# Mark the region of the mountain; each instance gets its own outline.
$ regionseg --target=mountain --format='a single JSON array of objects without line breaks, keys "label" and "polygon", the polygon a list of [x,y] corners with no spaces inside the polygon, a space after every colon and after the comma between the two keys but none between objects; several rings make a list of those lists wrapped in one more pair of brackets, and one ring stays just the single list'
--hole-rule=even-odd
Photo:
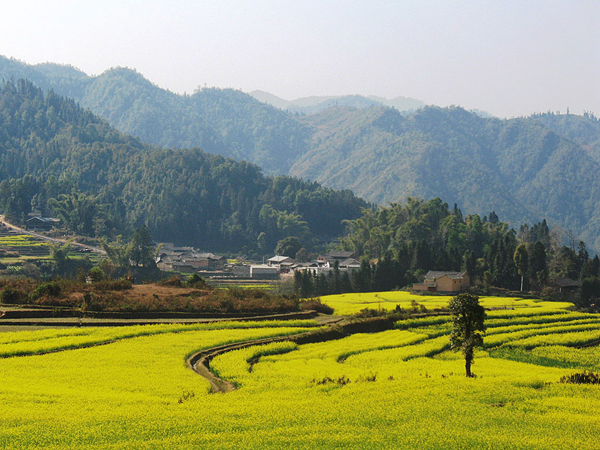
[{"label": "mountain", "polygon": [[427,105],[421,101],[416,99],[400,96],[390,99],[385,98],[376,96],[369,96],[368,98],[379,103],[384,106],[392,107],[400,111],[410,111],[419,109]]},{"label": "mountain", "polygon": [[531,116],[532,120],[550,129],[562,137],[568,139],[582,147],[595,161],[600,162],[600,119],[590,113],[586,112],[583,116],[568,114],[561,115],[552,113],[538,114]]},{"label": "mountain", "polygon": [[387,106],[395,108],[401,111],[410,111],[418,109],[426,105],[422,102],[415,99],[404,97],[397,97],[390,100],[382,97],[372,96],[366,97],[358,95],[334,96],[314,96],[301,98],[291,101],[285,100],[274,95],[263,91],[252,91],[250,95],[262,102],[287,111],[292,113],[303,114],[314,114],[333,107],[345,106],[355,108],[366,108],[376,106]]},{"label": "mountain", "polygon": [[596,213],[599,200],[600,126],[597,118],[588,112],[584,116],[544,114],[507,120],[490,117],[480,111],[470,112],[458,107],[423,107],[410,113],[381,105],[381,99],[356,96],[338,97],[311,97],[295,101],[296,107],[316,109],[314,114],[295,114],[282,110],[294,104],[262,92],[262,102],[240,91],[228,89],[200,89],[192,95],[178,95],[159,88],[131,69],[116,68],[92,78],[72,67],[47,64],[33,66],[0,57],[0,78],[27,76],[38,85],[72,97],[80,104],[107,120],[114,127],[152,145],[173,148],[201,147],[205,151],[257,164],[268,174],[290,175],[313,180],[338,189],[351,189],[368,201],[386,204],[414,195],[427,199],[438,197],[467,211],[483,215],[495,210],[505,221],[534,223],[546,218],[550,224],[569,230],[600,249],[600,213]]},{"label": "mountain", "polygon": [[44,90],[52,89],[58,94],[72,98],[85,108],[89,109],[123,132],[138,137],[146,143],[167,148],[187,148],[200,147],[208,152],[259,164],[267,174],[285,174],[298,156],[307,151],[306,144],[311,132],[286,112],[260,102],[249,95],[233,89],[201,89],[190,95],[178,95],[154,85],[135,70],[124,68],[114,68],[92,78],[71,67],[52,64],[29,65],[16,60],[0,57],[0,79],[6,80],[24,78],[29,79]]},{"label": "mountain", "polygon": [[256,90],[248,93],[253,97],[259,101],[273,106],[280,109],[286,109],[292,102],[281,98],[273,94],[260,90]]},{"label": "mountain", "polygon": [[426,198],[440,197],[450,204],[456,203],[470,213],[487,214],[493,209],[502,218],[518,224],[525,222],[533,223],[544,218],[566,230],[572,230],[596,248],[600,248],[600,164],[597,158],[597,123],[581,117],[568,120],[590,130],[582,139],[587,148],[566,137],[572,126],[556,118],[555,128],[563,127],[560,134],[547,126],[541,118],[525,118],[508,120],[486,119],[457,107],[448,108],[426,107],[406,117],[394,109],[374,108],[363,110],[340,108],[301,118],[306,124],[318,130],[313,136],[312,149],[295,163],[289,172],[295,176],[313,179],[333,187],[349,188],[362,197],[381,204],[401,200],[409,195]]},{"label": "mountain", "polygon": [[348,191],[335,191],[317,184],[283,176],[265,177],[257,166],[195,149],[162,150],[152,147],[111,127],[106,121],[81,108],[73,101],[50,91],[46,94],[28,80],[4,82],[0,88],[0,211],[13,221],[23,223],[33,207],[47,215],[58,215],[71,230],[83,235],[113,237],[130,232],[146,223],[155,239],[217,251],[240,251],[243,247],[263,254],[272,252],[278,241],[288,236],[297,236],[307,246],[336,238],[342,233],[344,220],[357,218],[368,204]]}]

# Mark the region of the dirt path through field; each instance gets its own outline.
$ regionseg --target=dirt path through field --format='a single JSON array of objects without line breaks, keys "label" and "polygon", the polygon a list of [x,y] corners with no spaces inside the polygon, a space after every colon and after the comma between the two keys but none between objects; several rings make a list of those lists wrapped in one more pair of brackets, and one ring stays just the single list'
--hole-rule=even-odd
[{"label": "dirt path through field", "polygon": [[280,336],[269,338],[252,340],[219,346],[203,350],[194,354],[187,358],[186,363],[189,368],[209,381],[212,393],[226,393],[237,389],[236,385],[215,375],[210,369],[210,360],[226,352],[258,345],[262,345],[275,342],[290,341],[300,344],[307,343],[322,342],[342,338],[354,333],[365,332],[382,331],[393,327],[393,323],[384,318],[367,319],[359,323],[346,321],[343,317],[320,316],[323,325],[328,325],[327,330],[320,329],[294,335]]}]

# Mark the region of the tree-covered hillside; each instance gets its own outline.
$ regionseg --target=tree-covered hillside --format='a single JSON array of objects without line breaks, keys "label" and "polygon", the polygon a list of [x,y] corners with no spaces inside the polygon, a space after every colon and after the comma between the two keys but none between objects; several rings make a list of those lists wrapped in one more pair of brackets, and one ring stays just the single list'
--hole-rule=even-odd
[{"label": "tree-covered hillside", "polygon": [[[587,148],[570,139],[564,138],[534,117],[508,120],[485,119],[456,107],[446,108],[426,107],[405,118],[394,109],[382,108],[360,110],[341,108],[328,110],[316,115],[303,117],[303,121],[319,130],[313,136],[313,149],[296,162],[290,172],[296,176],[311,178],[330,186],[350,188],[360,196],[382,204],[412,196],[427,198],[439,197],[475,213],[484,214],[492,208],[508,220],[518,223],[538,221],[546,217],[552,224],[573,231],[596,248],[600,248],[600,196],[600,166],[592,147]],[[597,126],[591,118],[578,117],[578,126],[588,125],[595,131]],[[572,128],[565,124],[563,133]]]},{"label": "tree-covered hillside", "polygon": [[285,112],[260,102],[249,95],[233,89],[199,89],[191,95],[178,95],[154,85],[135,70],[124,68],[113,68],[93,78],[71,67],[54,64],[42,64],[33,66],[0,56],[0,78],[5,80],[27,78],[45,90],[52,89],[59,94],[75,99],[81,106],[88,108],[120,131],[140,138],[143,142],[168,148],[190,148],[199,147],[208,152],[258,164],[269,174],[287,174],[289,168],[298,157],[307,151],[306,146],[311,133],[306,126]]},{"label": "tree-covered hillside", "polygon": [[265,253],[273,251],[277,241],[287,236],[298,236],[307,247],[316,239],[331,239],[342,234],[342,220],[356,218],[367,204],[348,191],[336,191],[289,177],[264,177],[257,166],[207,153],[200,149],[182,150],[166,150],[153,148],[112,128],[108,123],[80,107],[72,100],[61,97],[51,91],[46,95],[28,80],[4,83],[0,90],[0,211],[16,222],[23,222],[33,207],[46,215],[58,215],[70,229],[83,235],[112,237],[127,233],[144,223],[148,225],[155,239],[215,250],[238,250],[245,246]]},{"label": "tree-covered hillside", "polygon": [[379,106],[359,109],[339,106],[308,115],[295,115],[263,103],[238,90],[206,88],[189,95],[178,95],[159,88],[131,69],[112,69],[92,78],[72,67],[49,64],[31,65],[0,57],[0,78],[11,79],[26,76],[45,89],[52,88],[59,94],[70,96],[121,131],[139,137],[141,141],[170,148],[201,148],[205,151],[257,164],[270,174],[290,175],[313,180],[336,189],[351,189],[363,198],[383,205],[416,196],[426,199],[437,197],[474,213],[483,214],[494,208],[506,221],[533,223],[546,218],[551,225],[569,229],[595,249],[600,249],[600,170],[600,125],[594,114],[576,115],[543,114],[508,120],[485,118],[457,107],[443,108],[425,107],[409,115],[400,114],[396,109]]},{"label": "tree-covered hillside", "polygon": [[559,135],[579,145],[588,152],[591,157],[600,163],[600,120],[592,113],[586,112],[581,116],[569,114],[559,114],[549,113],[532,115],[530,119],[543,125],[552,130]]}]

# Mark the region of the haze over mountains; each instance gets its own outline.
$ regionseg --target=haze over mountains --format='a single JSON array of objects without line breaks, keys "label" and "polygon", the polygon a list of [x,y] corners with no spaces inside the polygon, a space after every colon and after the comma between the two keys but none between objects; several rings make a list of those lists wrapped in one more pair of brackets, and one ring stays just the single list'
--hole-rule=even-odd
[{"label": "haze over mountains", "polygon": [[41,87],[72,98],[122,131],[153,145],[171,148],[201,147],[208,152],[245,160],[260,165],[267,174],[286,174],[316,181],[338,189],[350,189],[367,200],[382,204],[404,200],[407,196],[438,197],[451,204],[455,203],[467,213],[488,214],[492,209],[504,220],[519,224],[547,218],[550,223],[574,232],[596,248],[600,248],[600,123],[591,113],[583,116],[551,113],[507,120],[485,118],[458,107],[441,108],[433,106],[419,107],[418,101],[406,99],[415,111],[402,113],[400,104],[386,107],[381,99],[357,96],[312,98],[289,102],[261,93],[246,94],[238,90],[207,88],[182,96],[159,88],[131,69],[115,68],[93,78],[72,67],[51,64],[31,65],[0,57],[0,78],[28,78]]},{"label": "haze over mountains", "polygon": [[364,108],[376,106],[386,106],[395,108],[401,111],[412,111],[426,106],[424,102],[414,99],[400,96],[390,100],[382,97],[372,96],[365,97],[360,95],[332,96],[314,96],[301,98],[291,101],[285,100],[267,92],[257,90],[248,93],[258,100],[289,112],[303,114],[313,114],[334,107],[339,107]]}]

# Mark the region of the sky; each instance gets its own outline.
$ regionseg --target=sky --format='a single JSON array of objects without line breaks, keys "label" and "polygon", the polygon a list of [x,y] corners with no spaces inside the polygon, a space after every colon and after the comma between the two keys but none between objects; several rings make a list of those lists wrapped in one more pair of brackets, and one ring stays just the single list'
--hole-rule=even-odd
[{"label": "sky", "polygon": [[456,105],[486,111],[499,117],[514,117],[550,111],[600,114],[600,0],[489,0],[464,1],[446,0],[246,0],[21,0],[3,3],[0,18],[0,54],[32,64],[51,62],[72,65],[93,76],[118,65],[135,69],[158,86],[179,93],[190,93],[202,86],[266,91],[288,100],[309,96],[358,94],[388,97],[404,96],[441,106]]}]

